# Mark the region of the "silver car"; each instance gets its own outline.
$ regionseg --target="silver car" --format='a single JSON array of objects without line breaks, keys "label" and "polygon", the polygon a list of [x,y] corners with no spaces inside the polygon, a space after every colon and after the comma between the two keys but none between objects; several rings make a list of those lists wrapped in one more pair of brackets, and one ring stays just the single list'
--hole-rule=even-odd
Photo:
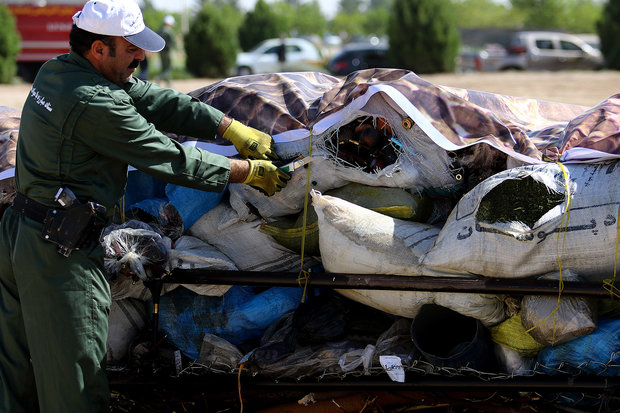
[{"label": "silver car", "polygon": [[480,52],[478,68],[484,71],[511,70],[564,70],[568,69],[589,70],[596,70],[604,68],[605,62],[601,52],[580,38],[570,34],[558,32],[532,31],[516,32],[508,48],[494,53],[489,53],[484,50]]}]

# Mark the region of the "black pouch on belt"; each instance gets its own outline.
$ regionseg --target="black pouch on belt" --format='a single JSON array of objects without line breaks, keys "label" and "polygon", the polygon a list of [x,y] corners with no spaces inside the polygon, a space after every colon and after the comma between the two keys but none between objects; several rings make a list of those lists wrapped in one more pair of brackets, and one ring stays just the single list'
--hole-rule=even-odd
[{"label": "black pouch on belt", "polygon": [[46,240],[50,241],[58,245],[58,252],[63,255],[68,257],[72,250],[77,250],[91,245],[100,238],[104,227],[103,219],[99,215],[102,206],[92,202],[81,204],[65,209],[48,209],[42,232],[42,237]]}]

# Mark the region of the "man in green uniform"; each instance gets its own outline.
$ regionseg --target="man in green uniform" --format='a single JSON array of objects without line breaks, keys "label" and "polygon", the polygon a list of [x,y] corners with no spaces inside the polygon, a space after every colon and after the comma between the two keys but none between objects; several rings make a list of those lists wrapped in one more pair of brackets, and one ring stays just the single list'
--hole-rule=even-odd
[{"label": "man in green uniform", "polygon": [[[271,195],[285,186],[290,177],[266,159],[275,156],[271,137],[225,116],[219,111],[181,93],[133,78],[132,74],[146,51],[158,52],[164,45],[164,40],[145,26],[140,9],[132,0],[90,0],[73,18],[74,25],[70,36],[71,52],[50,60],[40,70],[23,109],[18,143],[15,179],[18,193],[13,206],[5,211],[0,226],[0,412],[109,412],[109,391],[104,366],[108,315],[111,299],[103,264],[103,250],[97,239],[101,228],[109,223],[108,213],[124,193],[128,164],[167,182],[209,191],[222,191],[228,182],[242,182]],[[232,142],[244,159],[231,159],[177,143],[158,131],[212,139],[217,133]],[[87,205],[94,215],[83,221]],[[81,235],[79,243],[72,243],[75,234]],[[62,214],[69,214],[69,220],[61,221]]]},{"label": "man in green uniform", "polygon": [[159,77],[165,85],[170,85],[171,77],[172,63],[171,56],[172,52],[175,47],[175,36],[173,28],[175,21],[174,16],[168,15],[164,17],[162,26],[158,33],[165,41],[166,43],[163,49],[159,53],[161,65],[161,72]]}]

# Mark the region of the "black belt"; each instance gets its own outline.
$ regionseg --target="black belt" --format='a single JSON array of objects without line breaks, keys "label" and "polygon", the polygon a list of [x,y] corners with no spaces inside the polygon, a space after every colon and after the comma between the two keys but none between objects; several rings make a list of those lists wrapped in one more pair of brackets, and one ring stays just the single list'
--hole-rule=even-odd
[{"label": "black belt", "polygon": [[44,224],[48,211],[55,209],[44,205],[18,192],[17,192],[13,202],[13,206],[16,211],[20,213],[29,218]]}]

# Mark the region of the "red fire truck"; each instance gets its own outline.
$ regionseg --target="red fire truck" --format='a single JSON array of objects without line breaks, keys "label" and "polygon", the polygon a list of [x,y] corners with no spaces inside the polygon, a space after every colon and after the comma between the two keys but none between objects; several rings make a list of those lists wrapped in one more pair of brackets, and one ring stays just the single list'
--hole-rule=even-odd
[{"label": "red fire truck", "polygon": [[29,82],[33,81],[36,74],[43,63],[51,58],[69,51],[69,35],[72,25],[72,16],[81,9],[86,0],[46,0],[35,1],[29,0],[7,0],[3,3],[8,4],[8,8],[15,18],[17,29],[21,37],[21,49],[17,59],[18,73],[24,80]]}]

